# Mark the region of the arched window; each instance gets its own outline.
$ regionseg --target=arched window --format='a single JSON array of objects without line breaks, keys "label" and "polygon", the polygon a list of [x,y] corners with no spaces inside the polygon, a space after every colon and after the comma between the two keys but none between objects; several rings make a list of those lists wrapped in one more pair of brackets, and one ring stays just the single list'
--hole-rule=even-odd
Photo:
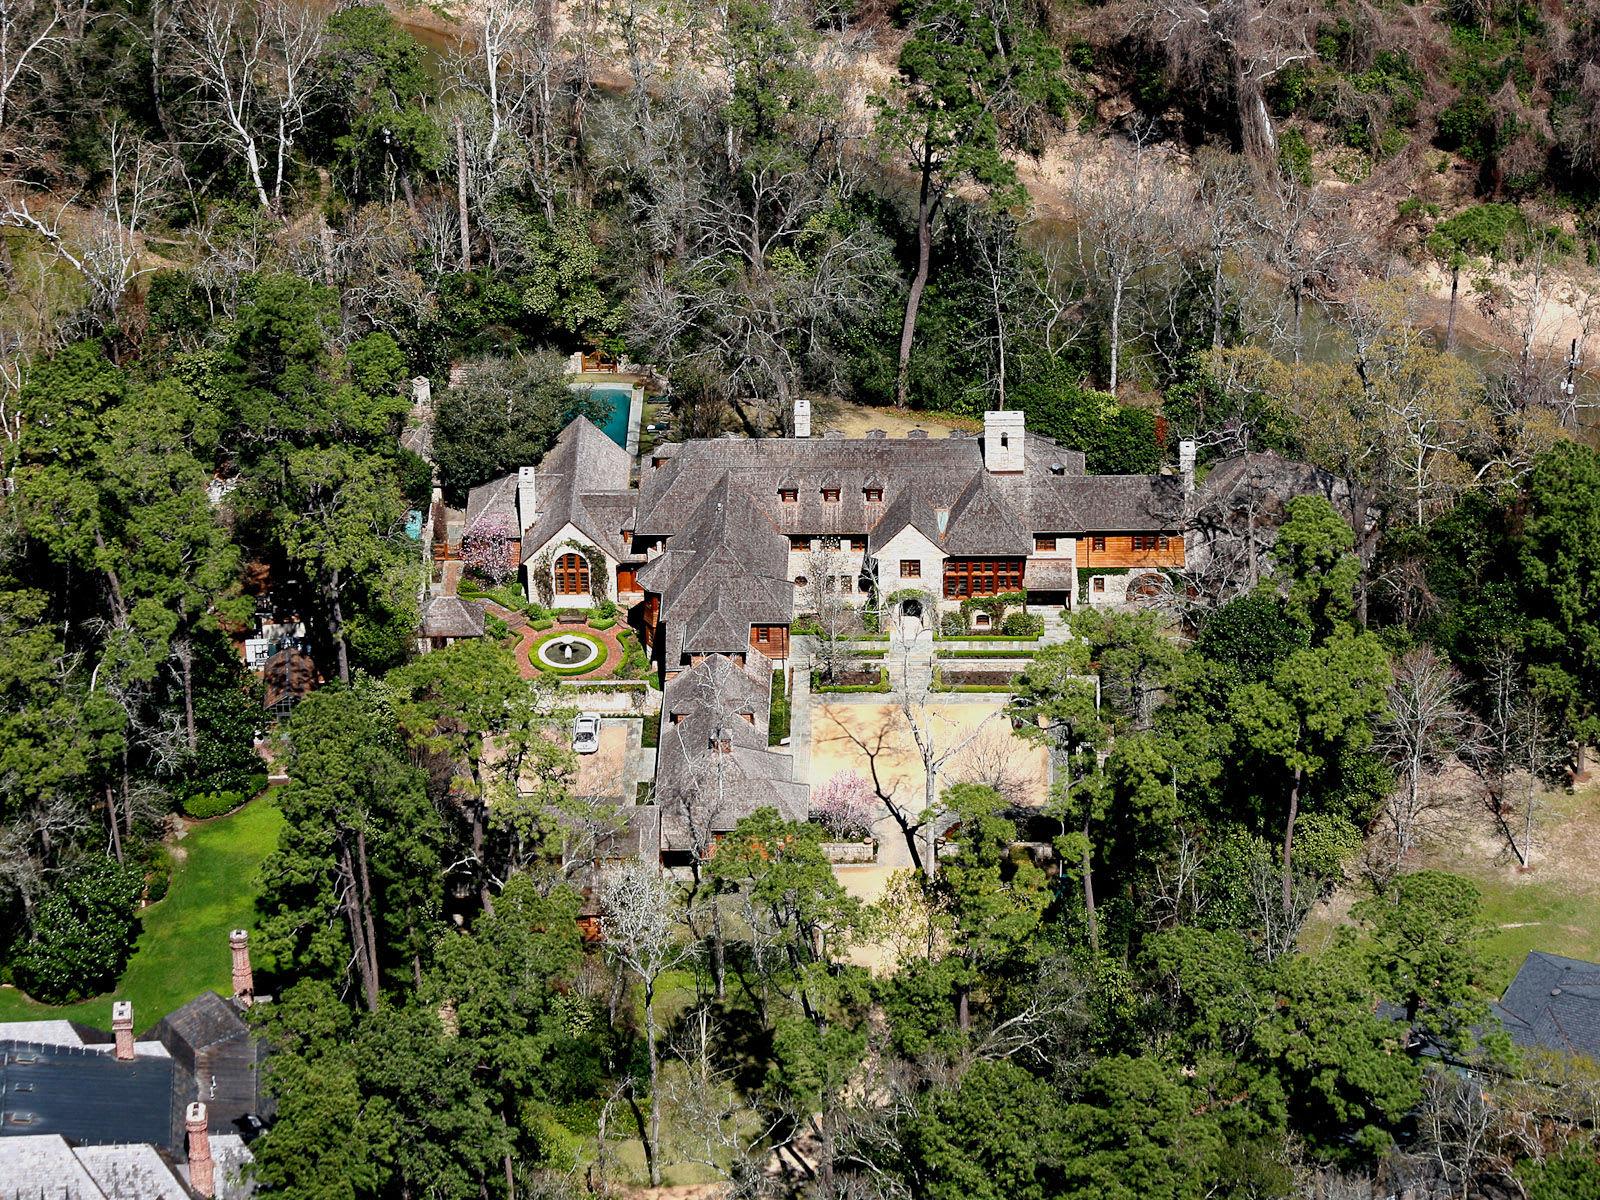
[{"label": "arched window", "polygon": [[555,593],[559,595],[581,595],[588,594],[590,590],[590,573],[588,563],[582,555],[570,552],[560,556],[556,561],[554,570],[555,580]]}]

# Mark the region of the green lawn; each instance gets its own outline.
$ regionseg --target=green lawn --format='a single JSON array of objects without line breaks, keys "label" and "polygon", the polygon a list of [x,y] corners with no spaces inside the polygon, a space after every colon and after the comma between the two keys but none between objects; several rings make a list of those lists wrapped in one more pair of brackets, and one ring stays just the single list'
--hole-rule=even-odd
[{"label": "green lawn", "polygon": [[[1539,950],[1594,961],[1600,958],[1600,853],[1591,833],[1600,823],[1600,787],[1589,786],[1576,794],[1550,793],[1544,798],[1533,869],[1523,871],[1508,860],[1483,815],[1467,810],[1425,849],[1413,866],[1444,870],[1469,878],[1481,891],[1483,920],[1493,931],[1483,945],[1490,967],[1488,989],[1500,995],[1530,951]],[[1335,928],[1347,920],[1347,903],[1337,903],[1308,921],[1301,945],[1314,951],[1330,942]],[[1341,900],[1358,899],[1359,887]]]},{"label": "green lawn", "polygon": [[163,900],[141,911],[141,934],[117,989],[109,995],[73,1005],[54,1007],[32,1002],[12,987],[0,988],[0,1021],[68,1017],[108,1030],[112,999],[127,999],[133,1002],[136,1028],[142,1031],[208,988],[227,996],[231,988],[231,959],[227,933],[238,926],[254,930],[259,865],[276,844],[283,819],[271,792],[232,814],[193,826],[179,844],[187,857],[176,864],[169,892]]}]

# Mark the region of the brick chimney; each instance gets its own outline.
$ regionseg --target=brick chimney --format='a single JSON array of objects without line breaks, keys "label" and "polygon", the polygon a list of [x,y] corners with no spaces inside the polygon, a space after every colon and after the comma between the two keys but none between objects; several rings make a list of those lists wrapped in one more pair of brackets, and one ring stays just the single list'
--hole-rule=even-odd
[{"label": "brick chimney", "polygon": [[232,984],[234,1000],[240,1007],[247,1008],[253,1004],[253,975],[249,953],[248,932],[243,929],[235,929],[230,932],[229,941],[232,954]]},{"label": "brick chimney", "polygon": [[186,1127],[190,1190],[198,1197],[209,1198],[215,1196],[214,1166],[209,1141],[207,1110],[204,1103],[196,1101],[189,1104],[186,1111]]},{"label": "brick chimney", "polygon": [[113,1003],[112,1018],[112,1028],[115,1039],[115,1059],[122,1061],[132,1061],[135,1056],[135,1045],[133,1029],[133,1011],[131,1001],[117,1001]]}]

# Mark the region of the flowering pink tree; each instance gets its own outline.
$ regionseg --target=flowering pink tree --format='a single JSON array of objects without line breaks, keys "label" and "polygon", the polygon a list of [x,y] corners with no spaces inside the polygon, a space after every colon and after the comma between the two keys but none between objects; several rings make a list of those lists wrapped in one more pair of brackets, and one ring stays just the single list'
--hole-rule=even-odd
[{"label": "flowering pink tree", "polygon": [[461,543],[461,558],[466,569],[496,585],[503,584],[517,569],[511,551],[511,529],[502,517],[486,516],[478,519],[464,532]]},{"label": "flowering pink tree", "polygon": [[811,817],[825,828],[832,837],[839,841],[862,841],[871,838],[874,823],[879,813],[877,798],[870,783],[855,772],[847,770],[836,773],[823,785],[812,790]]}]

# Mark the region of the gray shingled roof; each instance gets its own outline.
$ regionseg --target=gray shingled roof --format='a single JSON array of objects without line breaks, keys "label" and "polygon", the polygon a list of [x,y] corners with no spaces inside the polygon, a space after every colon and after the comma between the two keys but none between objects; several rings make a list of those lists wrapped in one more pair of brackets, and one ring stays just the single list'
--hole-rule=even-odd
[{"label": "gray shingled roof", "polygon": [[516,502],[517,478],[514,473],[469,489],[463,530],[469,530],[480,520],[486,518],[499,518],[514,537],[520,535]]},{"label": "gray shingled roof", "polygon": [[[775,807],[786,820],[803,820],[809,812],[809,787],[792,780],[792,756],[768,747],[772,663],[757,652],[750,651],[745,665],[718,654],[669,680],[664,693],[655,795],[660,812],[660,843],[663,850],[692,849],[696,832],[728,833],[740,819],[763,807]],[[719,732],[725,732],[726,754],[716,750]]]},{"label": "gray shingled roof", "polygon": [[523,539],[524,562],[570,522],[592,542],[615,559],[629,557],[620,532],[629,526],[635,498],[631,490],[631,456],[585,417],[575,418],[560,434],[555,445],[538,464],[535,477],[535,502],[538,514]]},{"label": "gray shingled roof", "polygon": [[1600,1061],[1600,964],[1536,951],[1530,952],[1494,1012],[1516,1045],[1565,1054],[1578,1053]]},{"label": "gray shingled roof", "polygon": [[775,531],[762,507],[724,475],[714,480],[698,502],[681,531],[671,538],[664,552],[639,570],[640,585],[662,596],[661,617],[666,636],[665,663],[674,667],[689,653],[740,653],[749,645],[751,624],[788,624],[792,618],[794,588],[787,578],[788,540]]},{"label": "gray shingled roof", "polygon": [[481,600],[466,600],[456,596],[436,596],[429,599],[423,608],[421,633],[426,637],[466,638],[483,636],[485,631],[485,602]]}]

